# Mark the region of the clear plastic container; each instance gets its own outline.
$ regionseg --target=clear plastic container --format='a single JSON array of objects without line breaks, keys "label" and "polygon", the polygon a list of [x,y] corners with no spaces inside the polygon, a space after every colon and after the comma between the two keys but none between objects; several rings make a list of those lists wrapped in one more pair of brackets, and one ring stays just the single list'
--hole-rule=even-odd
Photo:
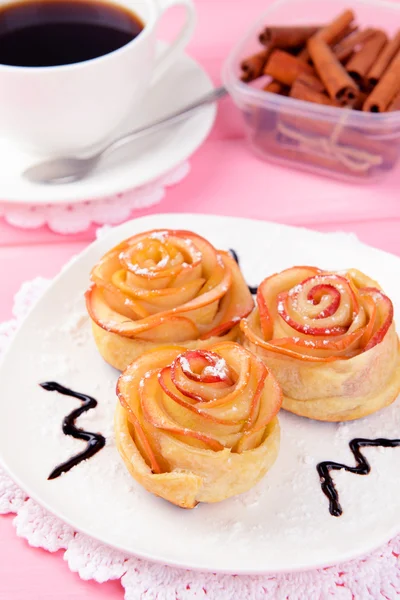
[{"label": "clear plastic container", "polygon": [[223,80],[233,100],[242,112],[249,141],[253,150],[266,160],[351,182],[366,183],[378,181],[395,168],[400,156],[400,111],[378,114],[320,105],[274,94],[240,81],[240,64],[243,59],[261,50],[258,35],[265,25],[304,25],[325,24],[349,7],[354,10],[357,22],[361,27],[370,26],[384,29],[391,36],[400,28],[400,2],[356,0],[280,0],[273,4],[251,28],[233,50],[223,68]]}]

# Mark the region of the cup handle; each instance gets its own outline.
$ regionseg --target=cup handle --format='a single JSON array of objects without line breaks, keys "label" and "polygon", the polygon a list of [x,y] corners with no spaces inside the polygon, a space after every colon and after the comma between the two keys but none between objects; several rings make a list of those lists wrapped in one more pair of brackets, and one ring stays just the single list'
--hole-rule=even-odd
[{"label": "cup handle", "polygon": [[174,6],[183,6],[186,10],[186,18],[185,22],[176,38],[162,54],[156,60],[153,77],[152,76],[151,85],[156,83],[168,69],[175,59],[177,55],[179,55],[186,46],[192,36],[196,22],[196,11],[192,0],[162,0],[162,5],[160,13],[157,20],[158,23],[168,9]]}]

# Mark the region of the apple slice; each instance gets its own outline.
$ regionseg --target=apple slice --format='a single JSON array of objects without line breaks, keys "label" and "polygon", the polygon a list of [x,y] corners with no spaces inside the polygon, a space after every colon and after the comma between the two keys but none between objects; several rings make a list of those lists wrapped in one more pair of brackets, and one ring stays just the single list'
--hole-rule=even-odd
[{"label": "apple slice", "polygon": [[[374,323],[374,333],[365,347],[364,352],[368,351],[383,340],[393,321],[394,312],[391,300],[379,290],[375,288],[363,288],[360,292],[369,296],[370,296],[376,305],[376,311],[372,316]],[[376,330],[376,323],[378,327]]]},{"label": "apple slice", "polygon": [[257,360],[257,362],[252,360],[252,371],[249,378],[249,390],[252,395],[250,413],[245,427],[245,431],[251,429],[258,417],[260,406],[260,399],[268,373],[267,369],[263,363]]},{"label": "apple slice", "polygon": [[[116,287],[112,291],[108,288],[97,288],[99,297],[101,295],[105,304],[109,306],[111,310],[118,314],[122,315],[133,321],[148,317],[149,315],[148,311],[144,309],[140,302],[133,300]],[[86,303],[89,311],[89,306],[93,303],[91,302],[92,288],[97,287],[94,283],[92,287],[87,290],[85,294]]]},{"label": "apple slice", "polygon": [[265,305],[269,311],[273,323],[276,315],[276,299],[279,293],[290,291],[297,285],[308,278],[312,277],[321,273],[322,271],[318,268],[306,266],[296,266],[272,275],[263,280],[259,286],[260,296],[264,298]]},{"label": "apple slice", "polygon": [[[209,437],[218,441],[224,445],[230,447],[238,442],[245,421],[236,421],[233,419],[222,420],[203,413],[201,406],[183,402],[179,396],[176,402],[177,393],[163,393],[160,399],[163,409],[175,423],[187,429],[204,433]],[[167,373],[164,382],[169,387],[171,383]],[[162,379],[159,378],[159,384]]]},{"label": "apple slice", "polygon": [[173,341],[175,343],[185,342],[189,340],[194,340],[198,338],[198,330],[195,324],[191,320],[177,314],[172,311],[161,313],[136,321],[129,319],[124,315],[119,313],[114,310],[105,302],[103,294],[95,285],[86,292],[86,303],[87,309],[92,320],[98,325],[107,331],[121,335],[130,338],[148,339],[154,342],[165,343]]},{"label": "apple slice", "polygon": [[147,330],[138,332],[135,336],[136,339],[148,340],[150,342],[163,344],[168,343],[184,343],[198,338],[198,330],[195,324],[189,319],[179,316],[170,316],[165,318],[161,317],[157,323],[157,315],[154,315],[154,321],[148,325],[150,325]]},{"label": "apple slice", "polygon": [[277,347],[299,353],[299,357],[302,358],[306,355],[318,357],[337,357],[344,358],[347,354],[349,358],[354,355],[353,350],[360,346],[360,341],[364,334],[364,328],[361,328],[351,333],[343,336],[338,339],[312,339],[296,338],[292,337],[275,339],[271,340],[271,344],[273,344]]},{"label": "apple slice", "polygon": [[200,253],[201,257],[202,271],[203,275],[207,280],[211,278],[214,273],[219,270],[219,252],[212,244],[199,235],[189,231],[181,230],[176,230],[172,233],[179,239],[180,237],[185,244],[189,240],[192,245],[196,248],[196,251]]},{"label": "apple slice", "polygon": [[165,410],[163,405],[155,400],[156,396],[156,391],[159,385],[158,372],[153,372],[143,379],[140,388],[140,395],[142,411],[145,419],[156,428],[167,433],[195,439],[203,443],[208,448],[214,451],[218,451],[223,450],[224,446],[216,440],[200,432],[182,426],[174,421]]},{"label": "apple slice", "polygon": [[[215,353],[208,350],[192,350],[185,353],[177,358],[173,366],[173,373],[175,370],[177,362],[188,379],[204,383],[224,383],[230,387],[233,383],[227,363],[222,357]],[[200,373],[196,373],[195,370],[200,370]]]},{"label": "apple slice", "polygon": [[[203,418],[216,423],[229,426],[241,425],[244,423],[244,419],[236,417],[236,411],[231,411],[228,403],[227,414],[224,418],[220,418],[212,413],[212,411],[207,411],[208,403],[204,399],[200,400],[193,393],[190,397],[189,394],[184,395],[175,385],[171,377],[171,367],[164,367],[159,374],[159,383],[165,394],[186,409],[198,414]],[[232,417],[232,412],[234,416]]]},{"label": "apple slice", "polygon": [[133,427],[138,440],[138,448],[143,457],[153,472],[159,474],[163,472],[158,461],[149,441],[146,436],[145,432],[143,430],[137,417],[128,403],[120,389],[118,381],[117,388],[117,395],[122,407],[126,410],[129,421]]},{"label": "apple slice", "polygon": [[176,387],[176,383],[172,378],[172,368],[173,367],[169,366],[162,369],[159,374],[159,383],[165,393],[177,402],[183,406],[198,413],[198,409],[194,403],[201,403],[205,400],[201,396],[194,394],[184,394],[180,389]]},{"label": "apple slice", "polygon": [[264,297],[261,286],[259,286],[256,297],[258,306],[260,323],[262,332],[265,340],[269,340],[273,335],[273,322],[268,308],[267,303]]},{"label": "apple slice", "polygon": [[309,291],[307,295],[307,299],[313,302],[314,305],[318,305],[320,302],[323,296],[329,296],[331,301],[329,305],[317,315],[313,318],[318,319],[325,318],[333,315],[337,310],[340,304],[341,299],[341,295],[339,291],[332,285],[328,284],[319,284],[312,287]]},{"label": "apple slice", "polygon": [[293,329],[306,335],[315,336],[335,336],[344,334],[347,330],[347,328],[342,326],[322,327],[314,327],[307,324],[299,323],[292,318],[289,314],[288,304],[289,294],[285,292],[278,295],[277,300],[277,310],[280,317]]},{"label": "apple slice", "polygon": [[138,288],[131,289],[131,296],[141,303],[142,306],[147,310],[149,314],[154,314],[162,312],[173,311],[190,301],[196,298],[204,283],[204,279],[196,279],[178,288],[170,287],[163,289],[154,289],[150,290]]},{"label": "apple slice", "polygon": [[371,296],[366,293],[364,295],[361,291],[362,304],[367,318],[367,323],[364,327],[364,331],[363,336],[360,341],[361,348],[365,348],[371,339],[374,334],[374,332],[377,328],[377,307],[374,301]]},{"label": "apple slice", "polygon": [[221,251],[220,254],[225,269],[231,273],[231,282],[229,287],[229,291],[226,296],[222,301],[218,318],[220,323],[236,323],[242,318],[246,317],[254,309],[254,302],[251,294],[238,265],[230,253]]},{"label": "apple slice", "polygon": [[[229,388],[233,387],[235,374],[231,372],[224,358],[213,352],[202,350],[194,350],[185,352],[174,361],[171,366],[171,375],[173,383],[180,392],[189,398],[193,398],[200,402],[207,402],[225,397],[231,391]],[[195,373],[193,370],[197,366],[201,370],[200,374]]]},{"label": "apple slice", "polygon": [[259,407],[258,414],[253,416],[252,422],[247,429],[235,448],[236,452],[242,452],[258,446],[261,442],[264,436],[265,430],[268,425],[277,414],[281,408],[283,396],[282,391],[275,377],[269,371],[261,389],[260,398],[258,403]]},{"label": "apple slice", "polygon": [[189,273],[193,269],[197,271],[197,267],[201,264],[202,254],[193,242],[190,233],[187,237],[177,236],[174,230],[155,230],[130,239],[124,250],[119,255],[121,262],[128,271],[140,277],[155,279],[172,278],[179,276],[183,272]]}]

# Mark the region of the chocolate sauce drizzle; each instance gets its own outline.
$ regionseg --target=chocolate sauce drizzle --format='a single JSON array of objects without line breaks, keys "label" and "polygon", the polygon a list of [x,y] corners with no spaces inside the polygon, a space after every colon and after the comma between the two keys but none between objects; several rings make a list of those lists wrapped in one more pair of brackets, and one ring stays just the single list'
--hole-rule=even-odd
[{"label": "chocolate sauce drizzle", "polygon": [[340,517],[343,511],[339,501],[339,496],[330,473],[333,470],[343,470],[359,475],[368,475],[371,469],[370,464],[361,452],[360,448],[365,447],[395,447],[400,446],[400,439],[388,440],[390,439],[380,438],[372,440],[361,438],[354,438],[349,444],[350,449],[353,454],[356,461],[356,466],[352,467],[344,464],[328,461],[319,463],[316,468],[320,478],[322,492],[327,496],[329,503],[329,509],[331,516]]},{"label": "chocolate sauce drizzle", "polygon": [[[240,264],[239,258],[237,252],[233,249],[229,249],[229,251],[234,259],[239,266]],[[254,287],[255,286],[248,286],[250,293],[254,295],[257,294],[258,286]]]},{"label": "chocolate sauce drizzle", "polygon": [[77,428],[75,425],[75,420],[89,410],[97,406],[97,401],[90,396],[73,391],[55,382],[50,381],[39,384],[43,389],[50,391],[55,391],[61,394],[79,399],[83,403],[81,407],[76,409],[64,418],[62,428],[64,434],[82,440],[87,441],[86,449],[55,468],[48,477],[48,480],[56,479],[63,473],[67,472],[75,466],[94,455],[105,446],[106,439],[100,434],[88,432]]}]

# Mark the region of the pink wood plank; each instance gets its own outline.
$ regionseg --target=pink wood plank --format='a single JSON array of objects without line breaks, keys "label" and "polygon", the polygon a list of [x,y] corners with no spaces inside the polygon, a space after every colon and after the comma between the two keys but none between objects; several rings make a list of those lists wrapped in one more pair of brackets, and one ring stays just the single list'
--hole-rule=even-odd
[{"label": "pink wood plank", "polygon": [[81,600],[107,600],[123,598],[123,591],[119,581],[114,581],[101,584],[91,581],[83,581],[77,574],[70,571],[67,565],[62,559],[62,551],[52,554],[41,549],[31,548],[25,540],[16,536],[11,517],[2,516],[0,520],[0,600]]}]

